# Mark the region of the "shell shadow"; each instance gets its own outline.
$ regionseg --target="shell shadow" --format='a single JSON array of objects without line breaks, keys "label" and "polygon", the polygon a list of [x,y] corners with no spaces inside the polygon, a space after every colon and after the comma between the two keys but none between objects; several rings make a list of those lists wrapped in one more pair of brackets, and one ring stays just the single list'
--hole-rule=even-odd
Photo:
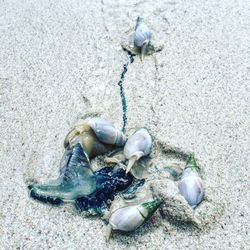
[{"label": "shell shadow", "polygon": [[[108,244],[113,241],[119,244],[124,246],[122,247],[133,244],[133,240],[135,243],[140,237],[144,237],[154,232],[159,229],[160,226],[158,222],[157,221],[157,225],[153,225],[152,218],[133,232],[128,232],[116,231],[112,232],[112,237],[109,242]],[[132,239],[132,243],[131,241]]]},{"label": "shell shadow", "polygon": [[164,142],[160,140],[158,140],[154,138],[154,151],[162,152],[164,155],[170,159],[172,159],[176,158],[182,161],[184,161],[186,162],[188,158],[191,153],[192,152],[186,152],[180,148],[171,146]]}]

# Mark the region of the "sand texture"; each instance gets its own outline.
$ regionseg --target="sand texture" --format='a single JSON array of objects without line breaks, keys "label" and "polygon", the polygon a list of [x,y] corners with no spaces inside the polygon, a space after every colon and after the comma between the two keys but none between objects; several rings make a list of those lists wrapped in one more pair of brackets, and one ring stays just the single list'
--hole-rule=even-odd
[{"label": "sand texture", "polygon": [[[250,93],[249,89],[250,71],[249,49],[250,43],[250,2],[229,0],[219,1],[179,1],[147,0],[143,1],[125,0],[109,0],[95,1],[91,0],[39,1],[2,1],[0,5],[0,148],[1,155],[0,196],[0,249],[193,249],[249,249],[250,230],[249,157]],[[44,181],[57,177],[59,162],[63,152],[63,140],[72,125],[81,117],[90,112],[97,112],[121,128],[122,124],[121,100],[117,83],[127,56],[120,46],[121,41],[129,35],[135,24],[138,15],[142,16],[164,46],[164,51],[146,58],[143,64],[137,56],[126,74],[125,87],[128,106],[128,131],[138,127],[147,127],[155,140],[169,147],[175,147],[187,152],[194,152],[203,170],[203,176],[210,202],[207,210],[209,221],[200,231],[190,226],[167,222],[161,225],[156,216],[132,235],[115,234],[109,243],[105,242],[105,223],[98,218],[83,218],[71,205],[55,207],[34,201],[28,196],[27,183],[33,179]],[[204,206],[201,213],[206,214]]]}]

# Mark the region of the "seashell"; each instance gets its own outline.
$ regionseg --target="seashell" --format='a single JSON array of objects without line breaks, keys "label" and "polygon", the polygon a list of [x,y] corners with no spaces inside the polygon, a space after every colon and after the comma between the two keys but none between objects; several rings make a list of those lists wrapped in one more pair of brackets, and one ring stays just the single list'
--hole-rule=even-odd
[{"label": "seashell", "polygon": [[137,130],[133,135],[129,137],[125,145],[124,149],[124,153],[125,157],[129,160],[126,172],[129,172],[132,167],[136,161],[138,161],[141,157],[149,155],[151,153],[152,145],[152,139],[147,129],[143,128],[142,128],[138,130]]},{"label": "seashell", "polygon": [[182,174],[181,179],[178,185],[180,193],[181,193],[191,207],[194,208],[203,200],[204,196],[204,188],[202,183],[202,179],[200,177],[198,172],[199,168],[193,155],[192,154],[189,158],[185,168]]},{"label": "seashell", "polygon": [[64,144],[64,148],[70,147],[79,142],[83,147],[86,154],[91,158],[98,155],[105,153],[115,148],[115,147],[119,147],[125,144],[126,139],[124,134],[116,128],[115,129],[114,125],[102,118],[95,117],[84,120],[80,120],[75,124],[73,128],[68,134],[65,139]]},{"label": "seashell", "polygon": [[193,210],[187,203],[184,197],[180,193],[178,187],[174,181],[168,178],[163,177],[162,174],[159,178],[149,181],[149,185],[152,187],[153,195],[162,198],[164,202],[163,203],[160,209],[160,213],[162,217],[164,224],[166,220],[172,223],[189,223],[194,225],[199,226],[201,222],[195,215]]},{"label": "seashell", "polygon": [[109,228],[107,238],[109,239],[111,231],[112,230],[117,230],[125,232],[131,232],[135,230],[139,227],[146,221],[149,219],[162,203],[162,200],[157,198],[151,201],[145,202],[138,205],[135,205],[123,207],[116,210],[111,214],[109,221]]},{"label": "seashell", "polygon": [[64,142],[64,147],[67,148],[73,142],[76,137],[85,132],[89,132],[91,129],[89,125],[87,124],[86,120],[80,119],[74,126],[72,130],[66,135]]},{"label": "seashell", "polygon": [[91,128],[92,128],[95,133],[98,140],[104,143],[118,146],[122,146],[125,144],[126,140],[126,138],[124,134],[111,123],[106,120],[102,118],[96,117],[88,119],[87,118],[87,122]]},{"label": "seashell", "polygon": [[142,47],[145,43],[149,43],[151,39],[152,35],[152,34],[148,27],[145,23],[142,22],[142,18],[138,17],[137,19],[137,23],[135,29],[135,31],[134,42],[137,47]]},{"label": "seashell", "polygon": [[147,48],[151,40],[152,34],[147,25],[142,22],[142,18],[138,17],[137,19],[137,23],[135,28],[134,39],[134,44],[135,46],[140,48],[141,50],[141,52],[140,55],[142,61],[147,52]]},{"label": "seashell", "polygon": [[93,130],[89,127],[89,129],[82,132],[81,133],[75,132],[75,129],[72,130],[72,133],[69,134],[73,136],[71,138],[70,136],[67,138],[70,138],[68,142],[69,142],[66,148],[66,150],[68,146],[70,148],[79,143],[83,147],[84,151],[86,154],[90,159],[94,157],[95,156],[103,154],[110,151],[110,150],[114,149],[114,145],[111,145],[100,142],[97,138]]},{"label": "seashell", "polygon": [[121,43],[122,48],[126,51],[131,55],[140,55],[140,58],[142,62],[144,58],[144,56],[149,55],[151,55],[157,52],[159,52],[163,50],[163,44],[159,44],[158,42],[162,40],[162,39],[157,36],[157,34],[153,35],[145,23],[142,22],[142,18],[138,17],[137,20],[135,29],[129,34],[129,39],[127,38],[123,39]]}]

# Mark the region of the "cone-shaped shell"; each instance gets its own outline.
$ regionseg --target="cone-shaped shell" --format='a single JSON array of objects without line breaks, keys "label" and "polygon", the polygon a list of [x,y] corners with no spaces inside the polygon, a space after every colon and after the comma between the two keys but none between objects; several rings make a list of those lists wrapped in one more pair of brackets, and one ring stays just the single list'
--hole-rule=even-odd
[{"label": "cone-shaped shell", "polygon": [[137,20],[137,24],[135,30],[134,38],[134,42],[135,46],[140,47],[141,47],[145,44],[148,44],[151,39],[152,35],[152,34],[147,25],[142,22],[141,18],[138,18]]},{"label": "cone-shaped shell", "polygon": [[129,161],[127,168],[128,173],[136,161],[140,159],[142,157],[150,154],[151,153],[152,145],[152,139],[147,129],[143,128],[137,130],[133,135],[129,137],[125,145],[124,150],[124,154],[125,156]]},{"label": "cone-shaped shell", "polygon": [[134,205],[135,206],[130,206],[121,208],[115,211],[111,216],[109,222],[113,230],[119,230],[123,231],[128,232],[134,231],[136,229],[141,225],[142,225],[144,221],[144,217],[143,217],[138,209],[138,206]]},{"label": "cone-shaped shell", "polygon": [[193,170],[193,171],[197,171],[197,173],[200,169],[200,167],[199,167],[193,154],[192,153],[189,157],[187,162],[185,168],[189,168]]},{"label": "cone-shaped shell", "polygon": [[137,130],[133,135],[129,137],[125,145],[124,150],[124,154],[127,159],[129,159],[135,155],[137,160],[143,156],[149,155],[151,153],[152,145],[152,139],[147,129],[143,128]]},{"label": "cone-shaped shell", "polygon": [[95,133],[99,141],[103,142],[103,143],[115,145],[119,146],[123,146],[125,144],[126,140],[125,135],[111,123],[104,119],[103,118],[95,117],[96,118],[91,118],[87,120],[88,123]]},{"label": "cone-shaped shell", "polygon": [[[151,201],[146,202],[142,204],[141,203],[142,210],[140,207],[139,209],[141,213],[143,213],[144,217],[147,220],[151,217],[158,208],[163,202],[163,200],[158,198]],[[147,213],[144,213],[142,212],[144,211]]]},{"label": "cone-shaped shell", "polygon": [[202,183],[202,179],[199,176],[198,172],[197,172],[199,168],[197,164],[193,155],[191,155],[183,172],[182,175],[181,179],[178,185],[180,193],[182,194],[188,203],[192,208],[194,208],[203,200],[204,194],[204,188]]},{"label": "cone-shaped shell", "polygon": [[155,199],[155,200],[143,203],[139,205],[136,205],[124,207],[121,208],[116,210],[111,216],[109,220],[109,224],[110,224],[113,230],[118,230],[126,232],[130,232],[135,230],[140,226],[153,215],[153,214],[161,204],[163,200],[157,199]]},{"label": "cone-shaped shell", "polygon": [[161,174],[157,179],[148,181],[152,184],[150,185],[154,194],[160,197],[164,200],[164,202],[161,207],[161,213],[163,220],[166,220],[174,223],[190,223],[196,225],[200,223],[199,219],[195,216],[193,209],[189,206],[185,199],[180,193],[177,186],[175,181],[172,180]]}]

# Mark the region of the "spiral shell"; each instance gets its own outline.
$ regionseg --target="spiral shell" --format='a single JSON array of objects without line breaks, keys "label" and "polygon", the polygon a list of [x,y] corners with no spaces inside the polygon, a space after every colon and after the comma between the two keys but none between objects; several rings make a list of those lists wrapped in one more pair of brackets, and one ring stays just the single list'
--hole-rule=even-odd
[{"label": "spiral shell", "polygon": [[152,35],[151,31],[149,29],[146,24],[142,23],[141,18],[138,18],[137,20],[137,24],[135,30],[134,38],[134,42],[135,46],[140,47],[144,46],[142,45],[144,44],[148,44],[151,39]]},{"label": "spiral shell", "polygon": [[129,137],[125,145],[124,150],[124,154],[125,156],[129,161],[127,168],[127,173],[131,169],[135,162],[139,160],[142,157],[150,154],[152,149],[152,139],[147,129],[143,128],[137,130],[133,135]]},{"label": "spiral shell", "polygon": [[122,146],[125,144],[126,140],[126,138],[124,134],[111,123],[106,120],[102,118],[96,117],[95,117],[87,120],[87,122],[91,128],[92,128],[96,135],[99,141],[104,142],[102,143],[110,144],[118,146]]},{"label": "spiral shell", "polygon": [[198,166],[193,155],[191,155],[184,170],[182,174],[181,179],[178,185],[180,193],[182,194],[188,203],[192,208],[194,208],[203,200],[204,194],[204,188],[202,182],[202,180],[199,175],[198,172],[199,167]]},{"label": "spiral shell", "polygon": [[142,203],[141,204],[122,207],[114,211],[111,215],[109,221],[109,229],[111,229],[107,232],[110,234],[106,236],[109,238],[112,229],[113,230],[117,230],[125,232],[130,232],[134,231],[150,218],[162,203],[163,202],[162,200],[157,198],[153,200]]}]

